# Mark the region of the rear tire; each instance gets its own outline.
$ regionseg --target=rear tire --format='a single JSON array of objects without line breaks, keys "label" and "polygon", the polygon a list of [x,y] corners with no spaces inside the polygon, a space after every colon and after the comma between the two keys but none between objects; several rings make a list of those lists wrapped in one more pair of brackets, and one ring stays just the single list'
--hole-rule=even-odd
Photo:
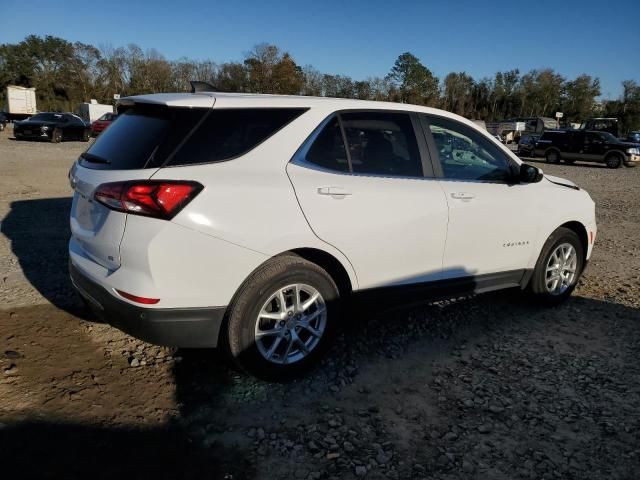
[{"label": "rear tire", "polygon": [[612,153],[606,157],[605,161],[608,168],[615,169],[619,168],[623,163],[623,159],[621,155],[616,153]]},{"label": "rear tire", "polygon": [[256,270],[242,285],[229,308],[226,331],[228,351],[236,365],[247,372],[267,380],[284,381],[297,377],[317,363],[335,336],[340,314],[339,295],[338,288],[329,274],[317,265],[293,254],[274,257]]},{"label": "rear tire", "polygon": [[637,166],[637,163],[635,162],[626,162],[624,163],[625,167],[629,168],[633,168]]},{"label": "rear tire", "polygon": [[559,163],[560,161],[560,156],[557,150],[550,150],[546,152],[545,156],[547,163]]},{"label": "rear tire", "polygon": [[90,140],[91,136],[89,132],[87,131],[85,131],[82,136],[82,141],[87,142]]},{"label": "rear tire", "polygon": [[556,305],[566,300],[574,290],[584,267],[584,250],[579,237],[574,231],[564,227],[560,227],[553,232],[543,246],[528,287],[529,292],[536,301],[549,305]]}]

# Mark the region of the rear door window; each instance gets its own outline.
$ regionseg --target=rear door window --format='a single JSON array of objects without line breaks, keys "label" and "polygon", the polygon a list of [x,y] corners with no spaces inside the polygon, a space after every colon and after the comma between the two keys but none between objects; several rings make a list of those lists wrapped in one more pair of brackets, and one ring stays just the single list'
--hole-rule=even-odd
[{"label": "rear door window", "polygon": [[414,129],[409,114],[403,113],[371,112],[342,113],[340,117],[343,124],[351,158],[353,173],[372,174],[390,176],[423,177],[420,155]]},{"label": "rear door window", "polygon": [[244,154],[265,140],[302,113],[306,109],[236,109],[182,108],[137,104],[118,115],[118,121],[112,124],[81,157],[81,165],[90,168],[116,170],[140,169],[197,164],[228,160]]},{"label": "rear door window", "polygon": [[410,115],[406,113],[370,111],[361,112],[342,112],[334,116],[318,135],[306,154],[305,161],[330,170],[360,174],[407,177],[423,177],[422,162],[413,124]]}]

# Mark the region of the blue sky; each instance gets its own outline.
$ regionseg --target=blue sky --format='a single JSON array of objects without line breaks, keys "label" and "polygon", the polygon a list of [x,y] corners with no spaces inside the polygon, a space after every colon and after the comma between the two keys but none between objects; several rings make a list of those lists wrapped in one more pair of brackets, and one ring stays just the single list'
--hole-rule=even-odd
[{"label": "blue sky", "polygon": [[550,67],[571,78],[584,73],[600,77],[603,98],[614,98],[621,94],[620,81],[628,79],[640,80],[640,0],[610,1],[498,1],[492,2],[453,0],[403,2],[387,0],[252,1],[138,0],[97,2],[66,0],[60,2],[33,0],[0,0],[0,43],[17,42],[30,34],[59,36],[69,40],[101,45],[123,46],[134,42],[144,49],[155,48],[169,59],[184,57],[222,61],[238,60],[258,42],[273,43],[290,52],[298,63],[312,65],[323,72],[349,75],[356,79],[387,74],[397,56],[410,50],[440,78],[452,71],[465,71],[475,77],[492,76],[496,71],[519,68],[522,73],[534,68]]}]

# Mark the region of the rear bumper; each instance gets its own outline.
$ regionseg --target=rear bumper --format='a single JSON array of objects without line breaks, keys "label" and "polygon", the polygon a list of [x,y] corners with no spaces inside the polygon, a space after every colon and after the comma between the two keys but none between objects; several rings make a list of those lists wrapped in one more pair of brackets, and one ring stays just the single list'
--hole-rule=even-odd
[{"label": "rear bumper", "polygon": [[103,287],[91,279],[70,261],[69,270],[72,284],[81,296],[86,299],[92,310],[101,318],[110,324],[126,333],[150,343],[167,346],[182,347],[216,347],[225,312],[227,307],[195,308],[143,308],[119,299]]}]

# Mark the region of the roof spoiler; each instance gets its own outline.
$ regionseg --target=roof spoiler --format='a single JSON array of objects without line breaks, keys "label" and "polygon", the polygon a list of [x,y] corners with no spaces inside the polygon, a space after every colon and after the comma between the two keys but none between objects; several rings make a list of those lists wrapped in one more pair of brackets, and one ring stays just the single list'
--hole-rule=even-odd
[{"label": "roof spoiler", "polygon": [[192,93],[207,92],[213,92],[220,91],[219,89],[207,82],[201,81],[190,81],[191,87],[192,87],[191,92]]}]

